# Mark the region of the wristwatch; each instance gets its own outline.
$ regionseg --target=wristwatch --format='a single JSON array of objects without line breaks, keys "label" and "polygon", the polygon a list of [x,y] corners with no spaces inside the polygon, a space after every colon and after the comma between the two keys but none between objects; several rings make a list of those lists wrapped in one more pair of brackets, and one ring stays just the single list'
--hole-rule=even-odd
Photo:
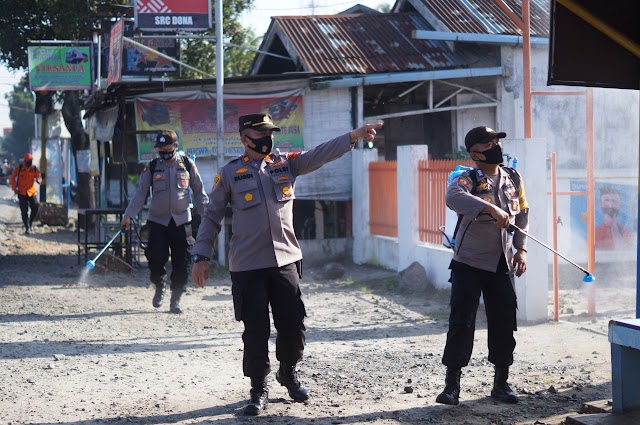
[{"label": "wristwatch", "polygon": [[193,263],[197,263],[201,261],[210,261],[210,258],[197,254],[193,254],[195,255],[192,255],[191,259]]}]

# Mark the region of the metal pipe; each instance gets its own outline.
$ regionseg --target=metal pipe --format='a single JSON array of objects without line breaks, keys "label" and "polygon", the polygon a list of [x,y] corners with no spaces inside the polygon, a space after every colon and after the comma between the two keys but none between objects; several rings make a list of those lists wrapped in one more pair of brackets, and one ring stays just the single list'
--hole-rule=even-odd
[{"label": "metal pipe", "polygon": [[[595,270],[595,183],[594,160],[594,144],[593,121],[593,88],[586,88],[586,150],[587,172],[587,237],[588,265],[589,269]],[[595,284],[590,284],[588,290],[588,313],[592,315],[596,313],[595,288]]]},{"label": "metal pipe", "polygon": [[90,270],[94,268],[96,264],[95,263],[98,259],[105,251],[114,241],[122,232],[122,229],[116,233],[113,237],[102,249],[93,260],[88,260],[86,264],[86,267],[90,269]]},{"label": "metal pipe", "polygon": [[[414,30],[411,38],[421,40],[436,40],[441,41],[464,42],[483,44],[494,44],[517,47],[524,45],[525,41],[522,36],[497,34],[477,34],[433,31],[423,30]],[[542,37],[535,37],[531,40],[531,44],[536,46],[545,47],[549,45],[549,39]]]},{"label": "metal pipe", "polygon": [[[557,252],[558,246],[557,203],[557,187],[556,164],[556,153],[552,152],[550,155],[551,184],[552,200],[552,219],[553,247]],[[554,320],[559,321],[559,278],[558,261],[557,256],[553,256],[553,289],[554,311]]]},{"label": "metal pipe", "polygon": [[588,270],[580,266],[576,263],[572,261],[544,243],[527,232],[523,230],[514,224],[510,224],[510,229],[512,228],[519,231],[528,237],[544,247],[551,251],[565,260],[582,271],[585,275],[590,276],[592,275]]},{"label": "metal pipe", "polygon": [[532,122],[531,99],[531,92],[532,88],[531,77],[531,55],[530,18],[530,4],[529,0],[522,0],[522,13],[524,26],[523,29],[523,84],[524,120],[524,135],[525,139],[530,139],[532,136]]},{"label": "metal pipe", "polygon": [[[222,39],[223,41],[223,9],[222,0],[215,0],[215,32],[217,41],[216,46],[216,126],[217,148],[217,172],[219,172],[224,165],[224,63],[224,55]],[[218,262],[221,266],[226,264],[226,230],[225,232],[226,219],[223,218],[217,238],[217,252]]]}]

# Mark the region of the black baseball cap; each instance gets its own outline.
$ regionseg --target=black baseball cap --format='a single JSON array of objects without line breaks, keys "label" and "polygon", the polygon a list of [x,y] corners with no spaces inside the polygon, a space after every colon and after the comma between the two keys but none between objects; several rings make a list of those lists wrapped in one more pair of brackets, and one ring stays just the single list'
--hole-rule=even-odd
[{"label": "black baseball cap", "polygon": [[174,131],[170,130],[162,130],[157,133],[154,148],[161,148],[169,146],[177,142],[177,135]]},{"label": "black baseball cap", "polygon": [[488,127],[484,126],[472,128],[466,135],[465,138],[465,146],[467,151],[470,151],[471,147],[476,144],[482,143],[486,143],[496,138],[504,138],[507,136],[505,132],[498,132]]},{"label": "black baseball cap", "polygon": [[264,131],[269,130],[280,131],[281,129],[273,124],[271,115],[269,114],[257,113],[259,114],[250,114],[244,115],[239,117],[239,133],[246,129],[253,129],[259,131]]}]

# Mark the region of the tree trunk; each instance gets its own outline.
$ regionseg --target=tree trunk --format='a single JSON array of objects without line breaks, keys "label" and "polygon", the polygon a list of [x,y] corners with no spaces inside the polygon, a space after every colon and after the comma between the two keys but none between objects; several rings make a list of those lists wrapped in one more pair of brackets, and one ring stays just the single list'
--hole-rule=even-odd
[{"label": "tree trunk", "polygon": [[[89,135],[85,132],[81,118],[81,105],[78,91],[65,91],[63,94],[63,101],[62,114],[67,128],[71,135],[71,143],[72,151],[77,166],[77,151],[89,149]],[[77,199],[79,208],[95,208],[96,204],[93,180],[89,172],[77,172]]]}]

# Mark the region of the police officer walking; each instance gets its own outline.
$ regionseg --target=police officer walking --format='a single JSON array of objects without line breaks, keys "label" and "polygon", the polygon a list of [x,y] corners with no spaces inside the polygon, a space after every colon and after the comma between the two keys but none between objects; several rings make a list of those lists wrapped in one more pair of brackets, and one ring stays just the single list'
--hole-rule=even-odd
[{"label": "police officer walking", "polygon": [[137,216],[143,206],[151,188],[152,196],[149,209],[148,223],[150,228],[148,243],[145,253],[150,271],[150,280],[155,286],[155,292],[152,302],[153,306],[157,308],[163,304],[166,281],[166,271],[165,267],[170,255],[172,269],[170,277],[171,298],[170,303],[170,313],[183,313],[180,302],[188,281],[188,270],[193,242],[191,226],[190,187],[192,191],[194,206],[201,215],[209,199],[204,190],[202,179],[194,162],[185,155],[177,152],[178,138],[174,131],[165,130],[157,133],[155,147],[159,149],[159,158],[154,159],[141,173],[137,189],[124,213],[121,226],[128,229],[131,223],[131,218]]},{"label": "police officer walking", "polygon": [[512,363],[515,346],[514,332],[516,328],[516,297],[514,287],[514,276],[521,276],[526,270],[526,237],[523,233],[510,231],[511,223],[527,231],[529,210],[521,177],[515,170],[502,167],[503,157],[500,139],[506,137],[506,133],[495,131],[487,127],[476,127],[465,135],[465,145],[477,168],[462,173],[449,184],[446,195],[447,206],[462,216],[456,239],[455,253],[451,262],[451,292],[449,326],[442,362],[447,367],[444,391],[436,397],[436,402],[451,405],[459,404],[461,368],[468,365],[472,353],[477,307],[482,292],[487,317],[489,361],[496,367],[491,397],[506,403],[518,403],[518,398],[507,383],[509,368]]},{"label": "police officer walking", "polygon": [[202,288],[208,277],[208,264],[228,203],[233,210],[232,237],[230,243],[229,262],[235,318],[244,323],[243,373],[251,379],[250,400],[243,410],[246,415],[256,415],[266,408],[268,401],[267,376],[271,371],[268,350],[270,330],[269,304],[277,332],[276,345],[276,357],[280,363],[276,378],[294,401],[301,402],[309,399],[309,391],[298,379],[296,365],[302,357],[305,343],[305,328],[303,321],[306,314],[299,286],[302,255],[293,227],[293,203],[296,178],[340,157],[351,150],[358,139],[372,141],[380,125],[366,125],[318,146],[309,151],[283,154],[272,152],[274,131],[280,131],[268,114],[252,114],[239,117],[239,132],[245,153],[227,163],[216,175],[210,201],[205,210],[193,250],[193,281]]}]

